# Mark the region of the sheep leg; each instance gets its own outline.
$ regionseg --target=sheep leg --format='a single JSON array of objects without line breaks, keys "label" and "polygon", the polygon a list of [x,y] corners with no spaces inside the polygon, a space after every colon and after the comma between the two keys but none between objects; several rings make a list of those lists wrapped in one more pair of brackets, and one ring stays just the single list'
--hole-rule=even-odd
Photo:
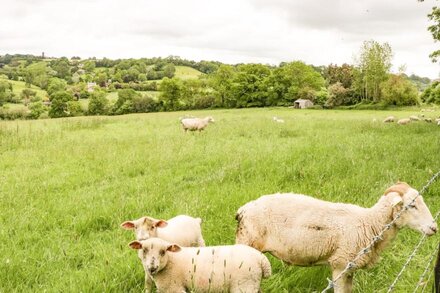
[{"label": "sheep leg", "polygon": [[[335,283],[334,293],[351,293],[352,291],[352,285],[353,277],[352,273],[346,273],[338,280]],[[341,270],[333,270],[332,276],[334,280],[339,274],[340,274]]]}]

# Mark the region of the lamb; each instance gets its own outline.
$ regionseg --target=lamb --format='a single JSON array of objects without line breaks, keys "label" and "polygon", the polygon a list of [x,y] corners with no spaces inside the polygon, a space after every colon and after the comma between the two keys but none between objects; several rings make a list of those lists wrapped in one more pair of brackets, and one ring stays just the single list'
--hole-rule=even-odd
[{"label": "lamb", "polygon": [[414,115],[411,115],[409,118],[410,120],[415,121],[419,121],[422,120],[418,117]]},{"label": "lamb", "polygon": [[[153,237],[157,237],[170,242],[179,244],[179,245],[188,247],[205,246],[205,242],[202,236],[201,227],[202,220],[199,218],[195,218],[185,215],[180,215],[166,221],[164,220],[160,220],[145,216],[133,221],[126,221],[120,225],[121,227],[128,230],[133,230],[137,240],[144,240]],[[145,286],[146,292],[151,292],[153,283],[146,273],[145,275]],[[138,256],[142,261],[142,255],[140,250]]]},{"label": "lamb", "polygon": [[227,292],[236,293],[240,292],[255,293],[259,292],[261,279],[271,276],[271,267],[270,263],[264,254],[246,245],[235,245],[194,248],[187,248],[156,238],[150,238],[142,241],[133,241],[128,245],[133,249],[138,250],[142,256],[142,261],[147,273],[154,281],[159,292]]},{"label": "lamb", "polygon": [[279,118],[275,116],[273,117],[273,121],[274,121],[278,123],[284,123],[285,121],[284,120]]},{"label": "lamb", "polygon": [[208,116],[209,117],[201,118],[184,118],[180,120],[183,128],[186,133],[188,130],[193,131],[199,130],[198,131],[200,132],[205,129],[210,122],[215,122],[213,118]]},{"label": "lamb", "polygon": [[373,266],[378,260],[380,254],[391,242],[401,228],[408,227],[430,236],[436,233],[438,228],[421,195],[412,204],[411,201],[417,196],[418,191],[412,188],[407,183],[399,182],[386,190],[384,194],[372,208],[365,208],[354,205],[341,203],[333,203],[298,194],[279,194],[263,196],[242,206],[236,214],[238,225],[236,233],[236,243],[249,245],[262,252],[269,252],[276,257],[289,264],[303,266],[330,265],[334,280],[352,259],[392,220],[395,214],[409,204],[409,207],[384,235],[383,239],[378,242],[371,251],[360,258],[349,272],[336,281],[335,293],[352,292],[352,277],[356,269]]},{"label": "lamb", "polygon": [[405,125],[410,123],[411,121],[412,120],[408,118],[404,118],[399,120],[398,121],[397,123],[401,125]]},{"label": "lamb", "polygon": [[395,122],[396,118],[393,116],[389,116],[383,120],[384,123]]}]

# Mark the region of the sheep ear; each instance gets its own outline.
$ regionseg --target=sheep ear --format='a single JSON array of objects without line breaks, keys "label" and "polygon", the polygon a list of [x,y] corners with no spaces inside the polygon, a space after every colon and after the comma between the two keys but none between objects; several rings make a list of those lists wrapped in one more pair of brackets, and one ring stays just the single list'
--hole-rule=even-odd
[{"label": "sheep ear", "polygon": [[180,246],[176,244],[171,244],[173,245],[169,245],[167,248],[167,251],[174,252],[178,252],[182,249],[181,248]]},{"label": "sheep ear", "polygon": [[166,227],[168,224],[166,221],[162,220],[157,220],[159,221],[156,221],[154,225],[157,227],[162,228]]},{"label": "sheep ear", "polygon": [[129,248],[130,246],[133,250],[134,249],[138,250],[142,248],[142,246],[141,242],[140,242],[136,240],[134,241],[133,241],[129,243]]},{"label": "sheep ear", "polygon": [[121,226],[123,228],[127,230],[131,230],[135,228],[135,226],[134,222],[130,221],[126,221],[122,223]]},{"label": "sheep ear", "polygon": [[403,204],[403,201],[401,196],[399,195],[397,195],[393,197],[391,201],[392,205],[392,207],[394,207],[400,204]]}]

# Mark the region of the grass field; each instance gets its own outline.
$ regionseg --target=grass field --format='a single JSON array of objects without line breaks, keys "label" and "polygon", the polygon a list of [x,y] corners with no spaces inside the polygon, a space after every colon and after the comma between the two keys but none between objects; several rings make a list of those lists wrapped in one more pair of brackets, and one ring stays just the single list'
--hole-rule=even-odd
[{"label": "grass field", "polygon": [[175,66],[176,70],[175,75],[175,77],[182,79],[188,79],[197,78],[201,75],[203,74],[203,73],[193,68],[186,66]]},{"label": "grass field", "polygon": [[[123,221],[147,215],[166,219],[178,214],[187,214],[203,218],[203,234],[208,245],[233,244],[236,224],[233,216],[241,205],[264,194],[283,192],[305,193],[326,200],[348,202],[364,206],[372,206],[388,186],[398,180],[406,181],[418,189],[440,168],[440,126],[423,122],[402,126],[372,122],[373,118],[380,120],[392,112],[273,109],[223,110],[161,113],[106,117],[83,117],[64,119],[0,122],[0,273],[0,292],[141,292],[143,287],[143,270],[135,252],[127,247],[134,235],[118,227]],[[419,239],[420,233],[403,229],[376,267],[356,273],[354,284],[355,292],[385,292]],[[327,285],[330,269],[323,267],[304,268],[288,266],[271,257],[274,275],[262,283],[265,292],[319,292]],[[405,273],[395,292],[412,292],[431,252],[438,244],[440,237],[436,235],[427,240]],[[198,116],[212,115],[217,120],[202,133],[183,133],[177,119],[186,114]],[[433,214],[440,209],[440,182],[435,182],[425,195],[425,201]],[[286,122],[280,125],[272,121],[272,116],[283,118]],[[397,116],[402,117],[415,113],[400,111]]]},{"label": "grass field", "polygon": [[[2,79],[12,84],[13,88],[13,92],[16,96],[20,97],[21,93],[23,89],[27,88],[25,82],[23,81],[18,81],[6,79]],[[43,98],[47,97],[47,92],[38,87],[34,85],[31,85],[30,89],[37,92],[37,96],[38,96],[43,99]]]}]

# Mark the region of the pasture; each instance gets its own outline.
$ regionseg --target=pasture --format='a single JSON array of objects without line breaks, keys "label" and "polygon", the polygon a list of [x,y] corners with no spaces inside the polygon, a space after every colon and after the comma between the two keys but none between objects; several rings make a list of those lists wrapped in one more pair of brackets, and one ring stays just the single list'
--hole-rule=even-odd
[{"label": "pasture", "polygon": [[[419,189],[440,167],[440,127],[422,121],[404,126],[379,122],[391,113],[400,118],[411,115],[416,111],[372,111],[302,110],[267,108],[260,109],[220,110],[143,114],[108,117],[81,117],[64,119],[0,122],[0,272],[0,292],[142,292],[144,273],[136,253],[126,246],[135,236],[119,227],[123,221],[146,215],[167,219],[180,213],[203,218],[203,234],[207,245],[232,244],[235,238],[235,212],[241,205],[264,194],[291,192],[307,194],[324,200],[345,202],[372,207],[388,186],[400,179]],[[418,232],[403,229],[374,268],[360,271],[354,276],[354,292],[385,292],[421,236]],[[270,256],[274,275],[262,283],[264,292],[319,292],[327,285],[330,269],[323,267],[301,268],[285,265]],[[438,244],[440,237],[436,235],[427,239],[394,292],[412,292],[431,252]],[[178,118],[187,114],[198,116],[213,116],[216,121],[201,133],[183,133]],[[435,182],[423,197],[434,215],[440,208],[440,182]],[[285,119],[283,124],[272,121],[273,116]]]}]

